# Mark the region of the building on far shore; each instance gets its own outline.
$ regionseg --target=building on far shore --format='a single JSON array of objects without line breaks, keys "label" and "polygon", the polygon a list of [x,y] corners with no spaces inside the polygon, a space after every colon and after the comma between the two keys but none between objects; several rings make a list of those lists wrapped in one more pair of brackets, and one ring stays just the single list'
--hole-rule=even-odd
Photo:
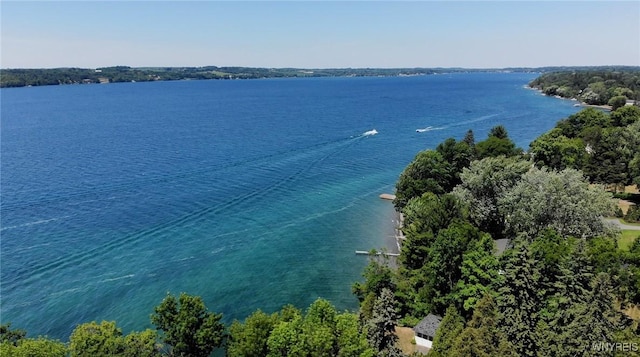
[{"label": "building on far shore", "polygon": [[415,339],[416,345],[421,347],[432,348],[432,344],[437,330],[441,322],[442,318],[436,315],[429,314],[413,328],[415,335]]}]

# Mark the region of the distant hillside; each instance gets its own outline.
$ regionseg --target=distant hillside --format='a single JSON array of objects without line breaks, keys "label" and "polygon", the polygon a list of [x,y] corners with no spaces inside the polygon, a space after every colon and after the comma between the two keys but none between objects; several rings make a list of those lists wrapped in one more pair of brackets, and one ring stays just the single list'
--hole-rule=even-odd
[{"label": "distant hillside", "polygon": [[317,69],[283,68],[220,67],[213,66],[199,67],[144,67],[134,68],[126,66],[117,66],[93,69],[79,68],[29,69],[0,69],[0,87],[15,87],[49,85],[130,82],[178,80],[221,79],[247,79],[293,77],[336,77],[359,76],[401,76],[424,75],[443,73],[468,72],[540,72],[580,70],[612,70],[614,67],[554,67],[532,68],[481,69],[447,68],[361,68]]},{"label": "distant hillside", "polygon": [[1,70],[0,87],[14,87],[47,85],[132,82],[178,80],[225,79],[247,79],[293,77],[324,77],[347,76],[389,76],[412,75],[423,75],[435,73],[439,70],[421,69],[331,69],[259,68],[237,67],[157,67],[135,68],[123,66],[93,69],[71,68],[41,69],[7,69]]},{"label": "distant hillside", "polygon": [[590,105],[610,105],[616,107],[624,104],[626,100],[640,101],[640,67],[611,67],[609,68],[599,68],[546,73],[531,82],[530,86],[541,90],[548,95],[556,95],[565,98],[575,98]]}]

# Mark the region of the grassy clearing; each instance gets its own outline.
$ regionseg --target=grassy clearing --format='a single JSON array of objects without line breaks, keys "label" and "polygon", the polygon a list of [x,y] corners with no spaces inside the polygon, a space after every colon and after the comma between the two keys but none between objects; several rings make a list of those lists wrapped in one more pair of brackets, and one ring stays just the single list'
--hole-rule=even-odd
[{"label": "grassy clearing", "polygon": [[625,200],[620,199],[619,201],[618,199],[618,206],[622,211],[622,213],[626,215],[630,206],[632,203],[632,202]]},{"label": "grassy clearing", "polygon": [[640,231],[634,230],[622,230],[621,235],[618,241],[618,246],[620,250],[624,251],[628,251],[631,245],[638,236],[640,236]]},{"label": "grassy clearing", "polygon": [[414,332],[411,328],[407,327],[402,327],[396,326],[396,334],[398,337],[398,344],[401,349],[403,353],[408,355],[416,351],[416,345],[412,341],[414,337]]},{"label": "grassy clearing", "polygon": [[637,194],[640,193],[640,191],[637,185],[630,185],[625,187],[625,191],[623,191],[629,193],[633,193]]},{"label": "grassy clearing", "polygon": [[397,326],[395,331],[398,338],[398,345],[402,351],[406,355],[410,355],[415,352],[426,355],[429,349],[422,347],[417,346],[413,341],[415,335],[413,329],[408,327],[403,327]]},{"label": "grassy clearing", "polygon": [[[627,213],[630,205],[635,204],[640,204],[640,193],[636,185],[631,185],[625,187],[623,191],[618,191],[616,197],[618,197],[618,207],[622,210],[623,214]],[[613,188],[605,186],[604,189],[613,194]],[[595,185],[592,186],[595,187]]]},{"label": "grassy clearing", "polygon": [[632,305],[621,311],[624,313],[628,316],[634,320],[640,320],[640,308],[636,305]]},{"label": "grassy clearing", "polygon": [[624,224],[626,225],[635,226],[640,226],[640,223],[630,222],[628,222],[623,219],[619,218],[619,221]]}]

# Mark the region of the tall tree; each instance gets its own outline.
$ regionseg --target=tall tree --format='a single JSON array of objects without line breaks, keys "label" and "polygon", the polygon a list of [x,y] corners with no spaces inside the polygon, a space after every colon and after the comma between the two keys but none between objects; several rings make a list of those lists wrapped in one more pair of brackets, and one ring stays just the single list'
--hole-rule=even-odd
[{"label": "tall tree", "polygon": [[214,349],[221,346],[225,337],[225,327],[220,321],[223,315],[209,312],[200,297],[181,293],[178,299],[170,294],[154,309],[154,314],[151,315],[151,321],[157,329],[163,331],[164,342],[172,347],[172,354],[179,356],[209,356]]},{"label": "tall tree", "polygon": [[381,353],[385,353],[385,351],[394,350],[397,339],[395,332],[395,328],[397,324],[397,316],[394,296],[391,290],[385,289],[376,301],[372,319],[367,323],[368,331],[368,340],[375,350]]},{"label": "tall tree", "polygon": [[427,280],[423,292],[421,292],[426,299],[425,303],[430,307],[432,311],[438,314],[443,314],[446,308],[451,304],[456,302],[456,297],[453,293],[456,286],[462,275],[461,269],[464,255],[472,245],[479,241],[483,235],[478,229],[467,223],[454,223],[449,228],[440,231],[433,245],[428,264],[421,270]]},{"label": "tall tree", "polygon": [[[620,146],[619,150],[627,157],[629,158],[628,171],[629,180],[640,188],[640,119],[636,120],[636,121],[624,128],[620,142]],[[639,113],[640,109],[638,109]]]},{"label": "tall tree", "polygon": [[308,348],[305,343],[305,339],[303,334],[302,327],[303,322],[301,316],[296,316],[293,320],[279,322],[274,328],[269,337],[267,342],[269,351],[267,357],[285,357],[289,356],[294,357],[303,357],[308,356]]},{"label": "tall tree", "polygon": [[132,332],[124,337],[121,330],[114,321],[103,321],[99,324],[95,322],[85,323],[77,326],[72,333],[70,337],[69,350],[71,356],[100,356],[147,357],[160,356],[159,351],[156,345],[157,336],[156,332],[148,329],[141,332]]},{"label": "tall tree", "polygon": [[474,151],[468,143],[464,141],[456,142],[456,140],[452,138],[448,138],[436,147],[436,151],[440,153],[446,162],[450,163],[451,167],[451,181],[447,185],[450,189],[460,183],[460,178],[459,176],[463,169],[463,168],[468,167],[474,156]]},{"label": "tall tree", "polygon": [[9,343],[13,345],[17,345],[17,342],[22,339],[26,337],[26,331],[22,329],[11,329],[11,323],[8,323],[0,325],[0,343]]},{"label": "tall tree", "polygon": [[611,112],[610,116],[612,125],[619,127],[625,127],[634,123],[640,120],[640,107],[634,106],[625,106]]},{"label": "tall tree", "polygon": [[396,198],[394,201],[396,208],[401,209],[405,206],[410,199],[414,197],[419,197],[426,192],[432,192],[438,194],[446,193],[451,190],[452,174],[452,169],[451,164],[446,161],[439,152],[430,150],[420,152],[408,166],[403,171],[400,176],[396,185]]},{"label": "tall tree", "polygon": [[540,282],[541,278],[539,268],[535,261],[531,256],[527,244],[518,244],[517,247],[504,253],[503,258],[502,270],[504,276],[498,289],[498,296],[497,303],[501,316],[499,325],[501,329],[512,343],[518,355],[525,356],[535,356],[538,349],[535,333],[535,329],[539,318],[539,311],[541,307]]},{"label": "tall tree", "polygon": [[626,185],[631,183],[628,166],[633,157],[633,152],[621,144],[621,139],[624,139],[625,129],[613,127],[602,129],[597,137],[593,140],[587,160],[583,170],[592,182],[605,184]]},{"label": "tall tree", "polygon": [[499,264],[495,254],[495,246],[493,240],[488,234],[484,234],[477,242],[470,244],[470,249],[463,254],[462,263],[460,268],[461,274],[454,291],[455,303],[466,314],[464,315],[470,318],[477,302],[494,288],[499,279]]},{"label": "tall tree", "polygon": [[581,169],[588,157],[585,145],[581,138],[569,138],[563,135],[559,128],[555,128],[543,134],[534,140],[530,145],[530,150],[538,167],[546,166],[558,170],[569,168]]},{"label": "tall tree", "polygon": [[230,327],[229,332],[229,339],[227,347],[227,355],[230,357],[263,357],[267,355],[268,351],[267,341],[271,332],[278,321],[278,314],[273,314],[269,315],[259,310],[257,310],[244,320],[244,324],[235,320]]},{"label": "tall tree", "polygon": [[574,138],[584,136],[584,130],[588,128],[595,127],[602,128],[611,126],[610,118],[603,111],[593,108],[586,108],[577,113],[570,116],[569,117],[558,122],[556,126],[562,131],[562,135],[570,138]]},{"label": "tall tree", "polygon": [[483,231],[491,234],[494,239],[502,238],[505,225],[505,212],[501,211],[498,203],[509,189],[513,187],[524,173],[528,171],[531,165],[528,161],[516,158],[495,157],[472,162],[468,169],[464,169],[461,175],[462,183],[454,189],[454,194],[463,202],[468,203],[470,220]]},{"label": "tall tree", "polygon": [[495,137],[499,139],[504,139],[508,138],[508,136],[506,128],[502,125],[497,125],[491,129],[488,135],[491,137]]},{"label": "tall tree", "polygon": [[599,351],[593,347],[602,344],[613,343],[615,339],[615,332],[622,329],[622,314],[614,308],[611,292],[612,288],[610,278],[607,273],[600,273],[593,280],[587,294],[583,299],[587,301],[574,303],[560,313],[563,319],[556,322],[557,325],[549,325],[555,327],[548,330],[547,338],[542,340],[543,344],[542,352],[550,352],[558,356],[602,356],[604,351]]},{"label": "tall tree", "polygon": [[518,356],[514,352],[513,346],[502,331],[498,327],[498,320],[499,314],[497,310],[495,302],[491,296],[487,294],[479,301],[472,318],[464,329],[457,338],[451,352],[447,355],[452,357],[463,356],[493,356],[497,357]]},{"label": "tall tree", "polygon": [[157,332],[149,329],[139,332],[134,332],[130,333],[124,337],[125,349],[124,356],[131,357],[149,357],[160,356],[160,354],[157,345]]},{"label": "tall tree", "polygon": [[102,321],[100,324],[93,322],[82,324],[76,327],[70,337],[70,348],[71,356],[86,357],[101,355],[119,356],[123,356],[126,348],[121,329],[117,328],[115,321]]},{"label": "tall tree", "polygon": [[447,308],[447,309],[434,338],[432,348],[428,355],[431,357],[446,357],[451,353],[456,339],[464,329],[464,320],[453,305]]},{"label": "tall tree", "polygon": [[335,334],[337,313],[334,306],[326,300],[322,299],[317,299],[308,309],[303,322],[303,333],[306,338],[306,343],[310,356],[315,357],[338,355],[338,347]]},{"label": "tall tree", "polygon": [[377,298],[385,288],[395,291],[395,283],[393,280],[393,273],[390,267],[387,258],[383,256],[374,256],[370,258],[369,264],[365,268],[363,275],[365,279],[364,283],[357,282],[353,284],[352,291],[358,298],[360,302],[360,314],[364,320],[369,320],[372,315],[375,302]]},{"label": "tall tree", "polygon": [[[539,294],[543,299],[548,298],[556,292],[558,279],[563,273],[563,269],[567,269],[567,265],[576,257],[573,250],[577,241],[573,238],[566,238],[560,235],[554,229],[547,229],[540,233],[533,241],[530,246],[530,255],[537,265],[540,273]],[[585,262],[582,259],[580,263]]]},{"label": "tall tree", "polygon": [[447,227],[456,220],[465,220],[467,215],[464,205],[455,195],[449,194],[438,195],[428,192],[419,197],[412,198],[403,210],[404,215],[403,230],[405,234],[431,232],[436,235],[442,229]]},{"label": "tall tree", "polygon": [[475,136],[473,130],[469,129],[465,134],[465,135],[462,141],[466,143],[472,148],[475,146]]},{"label": "tall tree", "polygon": [[601,218],[613,213],[615,205],[609,194],[598,188],[591,187],[579,171],[568,169],[558,172],[534,168],[522,176],[521,180],[501,198],[499,204],[504,215],[508,234],[514,235],[521,232],[528,233],[530,237],[534,237],[547,228],[551,228],[564,237],[571,236],[583,238],[594,237],[609,232],[610,228]]},{"label": "tall tree", "polygon": [[53,340],[42,337],[36,338],[24,338],[17,341],[15,345],[6,341],[0,343],[0,356],[17,357],[63,357],[68,356],[68,350],[64,343],[56,340]]},{"label": "tall tree", "polygon": [[510,139],[504,126],[499,125],[491,129],[487,139],[476,144],[475,147],[476,156],[480,159],[488,157],[507,156],[507,157],[521,154],[522,150],[516,147],[514,142]]},{"label": "tall tree", "polygon": [[369,346],[366,333],[362,333],[357,314],[343,313],[336,316],[336,331],[335,329],[338,351],[337,357],[373,357],[375,354],[371,346]]}]

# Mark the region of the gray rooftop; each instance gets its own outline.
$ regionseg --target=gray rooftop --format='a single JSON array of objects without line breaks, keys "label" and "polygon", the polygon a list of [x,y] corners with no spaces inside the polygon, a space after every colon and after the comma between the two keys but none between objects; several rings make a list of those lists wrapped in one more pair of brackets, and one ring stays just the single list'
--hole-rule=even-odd
[{"label": "gray rooftop", "polygon": [[501,255],[507,248],[510,243],[510,240],[506,238],[504,239],[500,239],[494,240],[497,250],[496,255]]},{"label": "gray rooftop", "polygon": [[420,333],[424,335],[435,336],[436,331],[440,324],[442,318],[433,314],[429,314],[412,329],[417,333]]}]

